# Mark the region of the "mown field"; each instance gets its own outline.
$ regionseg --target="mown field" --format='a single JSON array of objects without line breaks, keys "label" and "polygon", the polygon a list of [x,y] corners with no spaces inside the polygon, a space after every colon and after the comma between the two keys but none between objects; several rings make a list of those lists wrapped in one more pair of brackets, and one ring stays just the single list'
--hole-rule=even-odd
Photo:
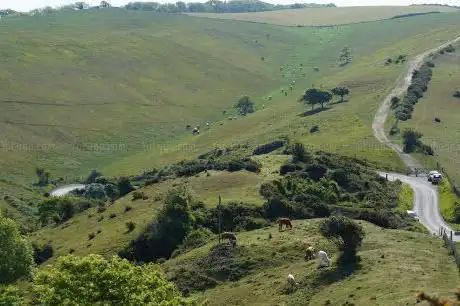
[{"label": "mown field", "polygon": [[[206,300],[212,305],[325,305],[329,299],[329,305],[343,305],[347,302],[357,305],[416,305],[415,293],[420,290],[446,297],[451,296],[460,279],[454,263],[448,259],[448,251],[443,247],[440,239],[419,233],[382,229],[362,221],[366,234],[362,247],[358,253],[362,260],[358,267],[340,270],[335,264],[330,268],[318,270],[316,261],[306,262],[303,258],[305,245],[310,244],[327,251],[333,262],[337,259],[338,253],[334,245],[324,239],[318,232],[319,220],[295,221],[293,230],[278,232],[277,226],[238,234],[238,244],[237,249],[222,253],[227,255],[215,256],[212,251],[217,242],[213,241],[204,246],[177,257],[163,264],[168,276],[173,278],[180,271],[195,271],[199,269],[202,274],[182,272],[179,283],[197,286],[204,276],[213,277],[218,280],[217,286],[202,293],[198,293],[191,295],[202,301]],[[300,284],[298,290],[290,294],[286,294],[286,277],[291,272]],[[230,281],[217,272],[225,261],[225,266],[242,276],[235,281]],[[205,262],[207,267],[198,268]]]},{"label": "mown field", "polygon": [[454,12],[458,9],[448,7],[438,6],[372,6],[364,7],[350,7],[294,9],[279,11],[260,12],[250,13],[189,13],[189,15],[194,16],[212,18],[238,20],[292,26],[319,26],[338,25],[363,22],[367,22],[388,19],[397,16],[418,13],[445,12]]}]

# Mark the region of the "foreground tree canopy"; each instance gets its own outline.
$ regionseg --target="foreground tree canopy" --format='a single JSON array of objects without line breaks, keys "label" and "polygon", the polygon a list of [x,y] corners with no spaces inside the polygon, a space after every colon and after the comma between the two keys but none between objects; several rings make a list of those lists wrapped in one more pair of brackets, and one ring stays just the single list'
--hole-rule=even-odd
[{"label": "foreground tree canopy", "polygon": [[45,305],[159,305],[163,306],[170,305],[193,305],[193,303],[184,299],[174,285],[165,279],[163,273],[158,265],[150,264],[139,266],[135,266],[128,261],[115,256],[108,260],[99,255],[91,255],[84,257],[78,257],[70,255],[61,257],[51,269],[38,272],[34,279],[34,292],[37,297],[37,303]]},{"label": "foreground tree canopy", "polygon": [[18,225],[13,220],[6,218],[0,217],[0,284],[13,282],[22,277],[26,277],[30,274],[33,264],[32,250],[30,244],[21,236]]}]

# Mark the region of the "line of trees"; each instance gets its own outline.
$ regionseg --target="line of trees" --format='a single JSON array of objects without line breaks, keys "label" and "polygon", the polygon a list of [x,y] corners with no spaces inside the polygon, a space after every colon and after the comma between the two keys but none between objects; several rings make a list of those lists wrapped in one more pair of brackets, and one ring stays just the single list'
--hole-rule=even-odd
[{"label": "line of trees", "polygon": [[195,2],[186,3],[181,1],[174,3],[162,4],[155,2],[132,2],[126,5],[125,8],[131,10],[153,11],[174,13],[191,12],[222,13],[256,12],[289,9],[297,9],[313,7],[336,7],[334,3],[322,5],[320,4],[310,4],[298,3],[282,5],[283,4],[272,4],[260,1],[235,0],[231,1],[225,1],[211,0],[203,3]]},{"label": "line of trees", "polygon": [[395,117],[399,120],[405,121],[412,118],[412,113],[414,109],[415,105],[428,89],[428,84],[432,77],[432,67],[434,67],[434,63],[428,62],[424,64],[419,70],[415,70],[413,73],[411,84],[408,88],[405,96],[401,104],[397,99],[392,99],[392,106],[395,110]]}]

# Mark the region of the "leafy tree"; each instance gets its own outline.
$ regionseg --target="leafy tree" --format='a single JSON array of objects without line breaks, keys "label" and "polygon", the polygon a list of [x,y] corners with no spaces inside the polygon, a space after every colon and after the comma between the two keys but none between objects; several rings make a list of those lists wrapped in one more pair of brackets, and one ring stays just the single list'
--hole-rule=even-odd
[{"label": "leafy tree", "polygon": [[254,104],[250,98],[249,96],[244,96],[239,99],[237,105],[236,103],[235,108],[238,108],[241,115],[245,116],[246,115],[249,113],[253,113],[255,111],[254,108]]},{"label": "leafy tree", "polygon": [[47,305],[157,305],[194,305],[191,301],[184,299],[174,285],[165,279],[164,275],[158,265],[152,264],[137,266],[124,259],[114,256],[109,261],[100,255],[91,254],[85,257],[78,257],[71,255],[60,257],[55,266],[48,270],[40,270],[34,278],[33,290],[38,304]]},{"label": "leafy tree", "polygon": [[49,221],[51,219],[57,223],[63,222],[71,218],[74,214],[77,209],[72,199],[68,197],[51,197],[53,198],[48,198],[38,205],[38,213],[40,221],[44,224],[47,224]]},{"label": "leafy tree", "polygon": [[102,175],[102,173],[96,169],[93,169],[88,176],[85,181],[86,184],[90,184],[95,182],[96,178],[101,177]]},{"label": "leafy tree", "polygon": [[320,233],[325,237],[333,241],[342,252],[339,262],[344,263],[356,260],[356,249],[360,246],[365,235],[363,228],[357,223],[347,217],[339,216],[333,216],[320,222]]},{"label": "leafy tree", "polygon": [[194,219],[189,206],[189,196],[184,190],[174,189],[169,191],[165,199],[165,204],[159,213],[156,221],[147,227],[145,232],[140,235],[136,240],[132,242],[128,249],[121,252],[120,255],[129,259],[135,259],[146,262],[161,258],[168,258],[176,247],[180,245],[187,234],[194,224]]},{"label": "leafy tree", "polygon": [[40,186],[44,186],[48,185],[49,181],[50,173],[44,170],[46,169],[42,168],[36,168],[36,174],[38,178],[38,185]]},{"label": "leafy tree", "polygon": [[308,162],[312,160],[312,157],[310,153],[306,151],[306,150],[303,144],[298,142],[293,144],[292,143],[291,149],[293,157],[293,162]]},{"label": "leafy tree", "polygon": [[132,186],[132,185],[128,177],[121,177],[118,181],[118,185],[119,195],[122,196],[123,196],[131,192],[136,189]]},{"label": "leafy tree", "polygon": [[423,135],[423,134],[414,130],[410,129],[406,129],[403,133],[403,143],[404,147],[403,148],[404,152],[409,153],[414,152],[416,148],[420,143],[420,139]]},{"label": "leafy tree", "polygon": [[341,97],[341,102],[345,101],[344,100],[344,96],[349,94],[350,92],[349,88],[348,88],[345,86],[337,86],[331,90],[333,94]]},{"label": "leafy tree", "polygon": [[179,1],[180,2],[176,2],[176,5],[178,12],[186,12],[187,10],[187,6],[185,2]]},{"label": "leafy tree", "polygon": [[21,295],[20,291],[18,287],[11,285],[9,285],[4,287],[0,287],[0,305],[11,306],[20,306],[24,305],[24,302]]},{"label": "leafy tree", "polygon": [[13,282],[20,278],[29,276],[34,262],[33,260],[32,249],[29,243],[20,234],[19,226],[11,219],[0,217],[0,284]]},{"label": "leafy tree", "polygon": [[111,4],[109,2],[105,1],[101,1],[99,6],[103,8],[110,8],[111,6]]},{"label": "leafy tree", "polygon": [[328,102],[332,99],[332,94],[326,91],[319,90],[319,89],[314,88],[312,89],[307,89],[301,99],[305,104],[311,105],[313,110],[315,104],[321,104],[322,109],[324,109],[324,104]]},{"label": "leafy tree", "polygon": [[105,186],[101,184],[96,183],[92,183],[85,187],[84,197],[88,198],[89,199],[96,199],[105,200],[107,199],[107,195],[105,191]]}]

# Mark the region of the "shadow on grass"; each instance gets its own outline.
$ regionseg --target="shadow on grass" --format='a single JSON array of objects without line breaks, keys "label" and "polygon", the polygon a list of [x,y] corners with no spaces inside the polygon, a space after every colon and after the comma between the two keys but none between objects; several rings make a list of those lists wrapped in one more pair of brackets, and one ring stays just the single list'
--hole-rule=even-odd
[{"label": "shadow on grass", "polygon": [[304,112],[299,114],[298,116],[303,117],[305,117],[320,113],[321,112],[326,111],[332,108],[326,107],[324,108],[318,108]]},{"label": "shadow on grass", "polygon": [[335,101],[329,103],[329,105],[344,104],[345,104],[349,101],[346,99],[344,99],[344,101],[339,100]]},{"label": "shadow on grass", "polygon": [[353,274],[357,270],[361,269],[362,265],[361,266],[359,257],[355,262],[352,262],[344,264],[340,264],[333,268],[319,272],[318,276],[312,281],[312,285],[316,287],[324,286],[329,285],[336,282],[341,281],[346,278]]}]

